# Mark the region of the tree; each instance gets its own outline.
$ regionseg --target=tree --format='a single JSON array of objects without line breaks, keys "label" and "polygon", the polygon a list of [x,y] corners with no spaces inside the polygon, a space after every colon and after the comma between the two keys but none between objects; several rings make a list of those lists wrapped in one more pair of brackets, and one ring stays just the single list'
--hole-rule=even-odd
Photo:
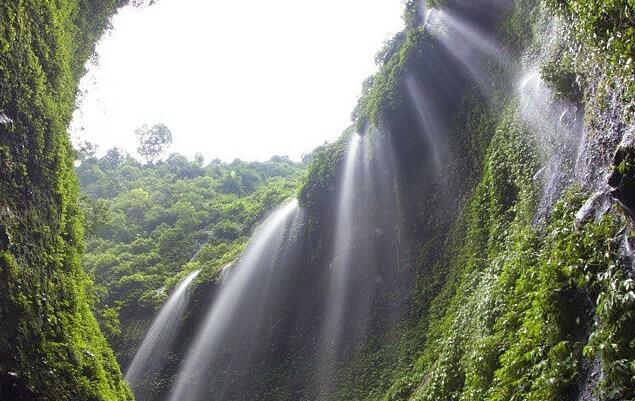
[{"label": "tree", "polygon": [[220,189],[223,193],[228,194],[232,193],[238,195],[242,194],[242,183],[241,176],[237,175],[235,171],[228,171],[223,177],[220,185]]},{"label": "tree", "polygon": [[199,167],[203,167],[204,161],[204,157],[201,152],[197,152],[195,155],[195,161],[197,166]]},{"label": "tree", "polygon": [[289,156],[287,155],[275,155],[270,158],[270,161],[274,162],[283,163],[289,163],[291,162]]},{"label": "tree", "polygon": [[120,148],[114,147],[107,151],[104,160],[109,168],[113,168],[117,166],[123,162],[124,158],[124,152]]},{"label": "tree", "polygon": [[98,150],[98,145],[87,141],[83,141],[78,144],[76,151],[77,156],[77,160],[84,161],[89,159],[94,158]]},{"label": "tree", "polygon": [[109,206],[107,201],[103,199],[98,199],[95,201],[90,200],[84,193],[80,197],[80,204],[84,213],[83,218],[84,233],[86,238],[93,238],[97,236],[99,232],[99,230],[109,224],[110,214]]},{"label": "tree", "polygon": [[168,127],[164,124],[156,124],[151,127],[145,124],[135,131],[139,141],[139,145],[137,148],[137,153],[145,159],[147,163],[152,163],[158,160],[162,156],[166,149],[172,142],[172,134]]}]

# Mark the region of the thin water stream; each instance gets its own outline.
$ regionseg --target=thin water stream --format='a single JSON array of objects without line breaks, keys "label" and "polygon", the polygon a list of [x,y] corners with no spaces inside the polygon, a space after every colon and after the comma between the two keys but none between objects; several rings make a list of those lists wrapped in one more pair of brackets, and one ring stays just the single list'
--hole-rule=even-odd
[{"label": "thin water stream", "polygon": [[195,270],[186,276],[176,287],[162,307],[150,327],[132,361],[126,370],[125,378],[139,399],[143,396],[144,389],[143,382],[152,381],[158,374],[164,359],[160,357],[170,349],[176,338],[182,316],[187,306],[187,289],[201,270]]}]

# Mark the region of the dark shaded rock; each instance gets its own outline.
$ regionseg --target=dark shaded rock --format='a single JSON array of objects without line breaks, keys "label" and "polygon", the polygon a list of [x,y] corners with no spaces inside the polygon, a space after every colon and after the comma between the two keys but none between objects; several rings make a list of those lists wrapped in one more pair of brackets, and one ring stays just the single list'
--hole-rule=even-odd
[{"label": "dark shaded rock", "polygon": [[608,184],[613,188],[611,194],[618,202],[629,216],[635,220],[635,133],[632,131],[625,135],[615,154],[613,162],[613,169],[608,179]]},{"label": "dark shaded rock", "polygon": [[0,225],[0,250],[8,250],[10,243],[10,239],[8,234],[6,231],[5,227],[1,224]]},{"label": "dark shaded rock", "polygon": [[579,401],[598,401],[599,399],[597,395],[597,389],[600,383],[602,376],[601,362],[599,358],[595,358],[592,360],[584,360],[582,364],[582,369],[583,373],[580,378],[580,392],[575,400]]},{"label": "dark shaded rock", "polygon": [[0,375],[0,400],[25,401],[37,401],[38,399],[31,389],[29,389],[25,382],[16,372],[11,371]]}]

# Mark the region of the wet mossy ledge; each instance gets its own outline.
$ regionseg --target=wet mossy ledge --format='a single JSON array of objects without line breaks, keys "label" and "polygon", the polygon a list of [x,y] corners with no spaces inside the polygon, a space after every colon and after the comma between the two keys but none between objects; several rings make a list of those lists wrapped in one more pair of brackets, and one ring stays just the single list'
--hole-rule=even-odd
[{"label": "wet mossy ledge", "polygon": [[0,147],[0,300],[0,400],[41,400],[114,401],[133,399],[112,352],[103,336],[93,315],[91,281],[79,264],[83,245],[82,212],[78,206],[79,186],[73,170],[74,154],[67,131],[74,105],[78,82],[84,71],[84,64],[93,52],[94,44],[107,27],[112,13],[125,2],[118,0],[71,0],[51,1],[28,0],[24,1],[2,1],[0,5]]}]

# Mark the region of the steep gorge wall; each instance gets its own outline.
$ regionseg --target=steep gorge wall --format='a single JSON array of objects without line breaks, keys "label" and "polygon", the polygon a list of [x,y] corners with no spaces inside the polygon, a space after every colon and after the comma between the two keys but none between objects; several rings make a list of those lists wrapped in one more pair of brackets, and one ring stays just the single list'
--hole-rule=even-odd
[{"label": "steep gorge wall", "polygon": [[[342,363],[330,399],[440,400],[532,400],[595,399],[618,400],[633,399],[633,287],[630,249],[632,174],[631,163],[633,119],[633,6],[627,2],[532,2],[444,1],[433,5],[449,16],[437,17],[463,26],[463,39],[474,52],[460,52],[460,41],[444,42],[431,32],[434,17],[418,3],[409,3],[408,28],[386,48],[382,71],[371,79],[357,109],[357,130],[392,146],[399,174],[396,180],[410,246],[405,264],[409,267],[411,282],[399,289],[404,316],[392,330],[375,332]],[[301,196],[316,235],[311,244],[321,244],[334,220],[325,220],[337,198],[342,159],[335,157],[345,140],[317,156]],[[434,165],[434,147],[446,150],[440,167]],[[443,138],[434,137],[434,125],[444,132]]]},{"label": "steep gorge wall", "polygon": [[[633,311],[631,256],[624,257],[631,224],[617,205],[603,216],[609,206],[607,177],[617,164],[611,184],[625,187],[612,192],[623,206],[628,203],[629,183],[628,150],[616,152],[620,141],[628,149],[632,128],[632,46],[633,24],[633,7],[625,2],[611,2],[602,6],[594,2],[574,1],[542,5],[536,2],[509,2],[495,33],[496,42],[509,57],[500,70],[486,66],[487,82],[491,83],[488,99],[477,96],[484,88],[466,89],[448,143],[452,154],[445,169],[452,194],[465,195],[456,205],[453,228],[446,237],[441,256],[428,253],[428,236],[418,236],[420,253],[415,264],[421,272],[419,302],[432,292],[430,303],[420,311],[419,327],[408,334],[421,338],[421,344],[409,350],[417,355],[412,364],[400,372],[387,392],[376,399],[403,400],[493,400],[632,399]],[[395,76],[391,103],[399,105],[409,94],[398,85],[422,70],[421,64],[408,64]],[[405,119],[388,104],[378,121],[387,127],[399,127]],[[416,125],[390,131],[390,135],[402,138],[417,129]],[[448,1],[442,4],[460,14],[466,3]],[[537,68],[552,89],[530,89],[539,82]],[[477,13],[463,14],[472,27],[479,26]],[[486,3],[470,2],[471,6],[491,9]],[[576,215],[588,196],[592,199],[583,210]],[[580,222],[596,212],[596,221]],[[427,193],[415,199],[435,199]],[[436,280],[443,282],[435,289],[430,285]],[[423,218],[436,215],[427,211]]]},{"label": "steep gorge wall", "polygon": [[0,129],[0,291],[0,400],[132,400],[132,395],[124,381],[116,361],[97,324],[92,312],[91,282],[78,263],[83,246],[82,215],[78,207],[78,184],[73,171],[74,155],[67,130],[74,107],[78,82],[95,43],[107,26],[110,16],[122,2],[117,0],[76,0],[34,1],[2,1],[0,7]]}]

